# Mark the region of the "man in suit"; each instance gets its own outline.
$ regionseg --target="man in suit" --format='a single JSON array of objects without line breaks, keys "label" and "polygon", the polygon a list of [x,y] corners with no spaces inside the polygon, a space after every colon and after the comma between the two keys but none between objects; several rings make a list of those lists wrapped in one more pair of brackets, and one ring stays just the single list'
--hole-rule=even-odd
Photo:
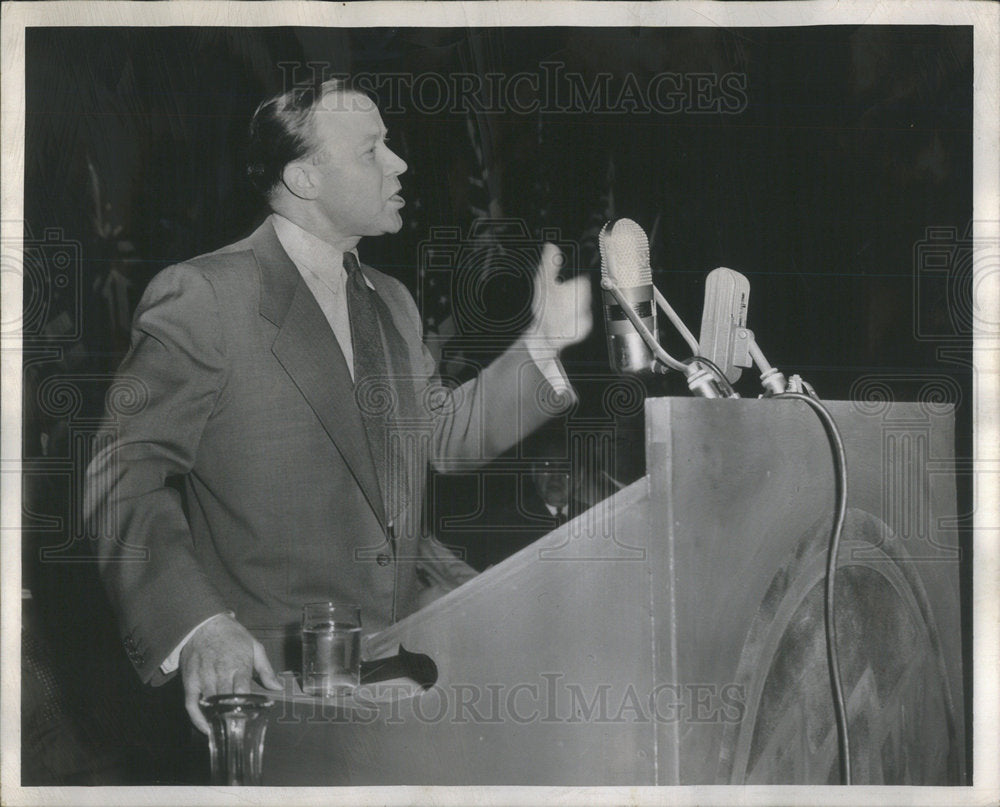
[{"label": "man in suit", "polygon": [[556,356],[559,350],[584,338],[591,329],[589,291],[585,281],[557,282],[559,251],[545,244],[534,289],[533,320],[525,335],[474,379],[453,391],[434,381],[434,362],[422,344],[419,311],[401,283],[359,262],[354,251],[361,238],[399,231],[401,224],[400,176],[408,167],[386,144],[386,129],[374,102],[342,82],[330,81],[317,88],[290,90],[260,105],[251,124],[250,175],[267,197],[272,214],[248,239],[163,270],[149,285],[135,313],[131,347],[115,383],[135,394],[123,405],[110,394],[106,428],[88,472],[86,510],[103,532],[101,572],[119,620],[126,652],[144,681],[160,684],[180,669],[188,714],[199,730],[208,732],[197,699],[214,693],[247,691],[254,675],[268,688],[279,688],[273,669],[286,669],[284,651],[305,602],[330,599],[361,604],[366,631],[377,630],[419,608],[433,590],[455,586],[475,574],[420,528],[426,462],[445,469],[456,460],[486,462],[538,427],[571,397]]}]

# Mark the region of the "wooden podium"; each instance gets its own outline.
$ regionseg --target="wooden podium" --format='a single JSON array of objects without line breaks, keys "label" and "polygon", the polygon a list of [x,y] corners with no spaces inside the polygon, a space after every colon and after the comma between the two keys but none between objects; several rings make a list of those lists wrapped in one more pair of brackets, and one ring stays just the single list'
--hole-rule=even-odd
[{"label": "wooden podium", "polygon": [[[647,475],[430,606],[365,641],[364,658],[392,656],[400,646],[434,659],[439,678],[427,691],[401,683],[362,689],[354,700],[327,704],[290,693],[275,706],[266,742],[263,783],[275,785],[481,784],[489,785],[837,784],[837,747],[823,633],[822,595],[826,550],[834,504],[833,454],[819,420],[805,404],[792,400],[719,400],[663,398],[646,401]],[[942,405],[827,403],[847,444],[849,509],[839,557],[836,618],[856,784],[962,784],[965,760],[952,410]]]}]

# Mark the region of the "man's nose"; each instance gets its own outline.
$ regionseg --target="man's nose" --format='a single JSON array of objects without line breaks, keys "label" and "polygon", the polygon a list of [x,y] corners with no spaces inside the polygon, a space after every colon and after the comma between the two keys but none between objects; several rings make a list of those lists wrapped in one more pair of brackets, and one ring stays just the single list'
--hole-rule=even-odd
[{"label": "man's nose", "polygon": [[385,174],[389,176],[396,176],[402,174],[407,170],[408,166],[406,162],[390,149],[386,149],[388,153],[386,161]]}]

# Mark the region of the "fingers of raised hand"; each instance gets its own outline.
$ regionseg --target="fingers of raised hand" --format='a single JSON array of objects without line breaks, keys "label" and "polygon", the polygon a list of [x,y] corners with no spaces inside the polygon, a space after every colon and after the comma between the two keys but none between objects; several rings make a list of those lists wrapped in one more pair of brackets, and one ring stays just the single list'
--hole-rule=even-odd
[{"label": "fingers of raised hand", "polygon": [[580,341],[588,336],[593,326],[592,301],[592,294],[590,282],[588,278],[581,276],[575,278],[567,284],[567,294],[572,294],[574,299],[576,323],[576,330],[575,337],[576,341]]},{"label": "fingers of raised hand", "polygon": [[559,284],[545,288],[539,296],[535,310],[536,331],[550,339],[556,347],[574,344],[584,339],[592,329],[591,293],[589,280],[585,277],[577,277]]},{"label": "fingers of raised hand", "polygon": [[549,242],[543,244],[539,263],[538,282],[544,285],[549,286],[557,284],[559,273],[565,262],[565,258],[561,250],[555,245]]}]

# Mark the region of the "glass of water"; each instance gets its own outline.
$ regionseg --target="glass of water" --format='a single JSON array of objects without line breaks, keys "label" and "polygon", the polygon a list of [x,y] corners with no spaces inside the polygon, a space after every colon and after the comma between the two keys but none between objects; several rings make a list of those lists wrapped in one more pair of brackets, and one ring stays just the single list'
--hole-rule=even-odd
[{"label": "glass of water", "polygon": [[302,690],[307,695],[325,697],[349,694],[359,685],[361,621],[360,607],[356,605],[327,602],[305,604],[303,608],[302,627]]},{"label": "glass of water", "polygon": [[212,784],[228,786],[239,785],[260,785],[261,781],[264,740],[268,718],[268,710],[274,705],[272,700],[266,696],[253,694],[220,694],[200,699],[200,705],[210,725],[209,743]]}]

